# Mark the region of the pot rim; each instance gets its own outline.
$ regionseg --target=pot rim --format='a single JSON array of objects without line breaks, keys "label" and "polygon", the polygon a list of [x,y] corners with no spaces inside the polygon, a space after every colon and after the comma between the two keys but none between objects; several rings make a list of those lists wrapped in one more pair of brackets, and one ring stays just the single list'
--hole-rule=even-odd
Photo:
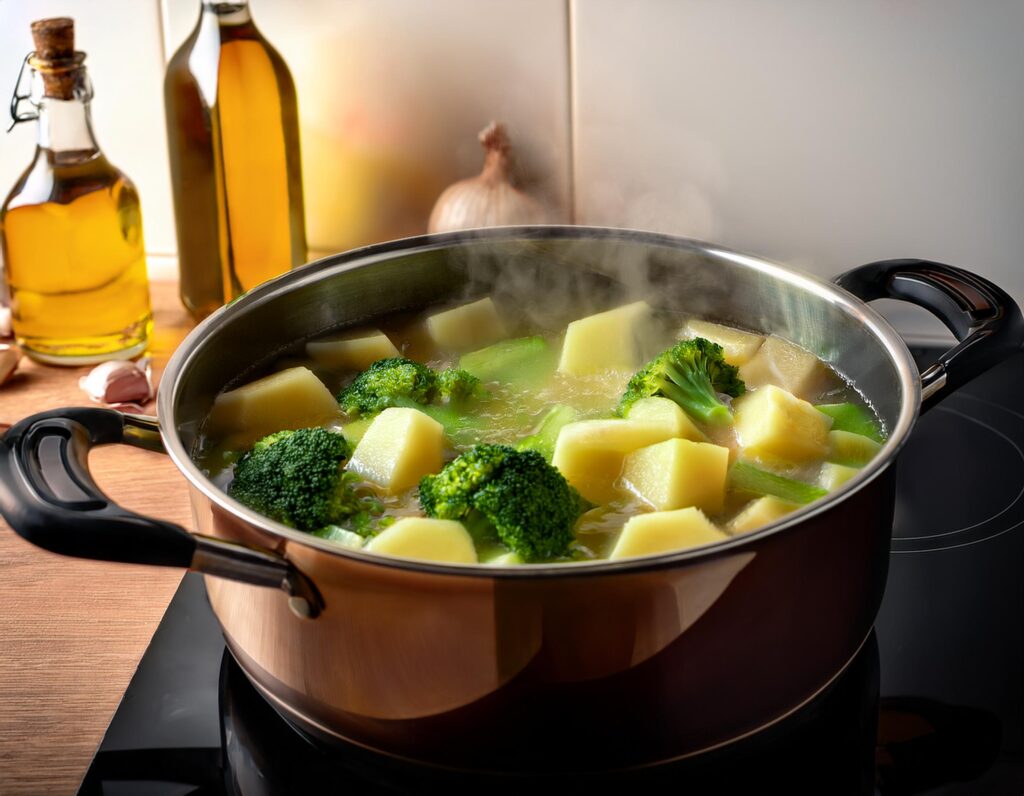
[{"label": "pot rim", "polygon": [[318,281],[325,272],[337,273],[367,265],[395,253],[407,254],[485,240],[604,239],[639,242],[677,250],[690,249],[731,261],[809,291],[857,318],[883,345],[899,375],[902,392],[900,412],[886,442],[870,463],[842,487],[781,519],[756,530],[717,542],[668,553],[626,559],[534,564],[507,566],[443,563],[386,556],[347,548],[269,519],[231,498],[200,471],[176,432],[176,424],[158,423],[166,452],[191,485],[214,504],[275,537],[333,555],[376,566],[443,575],[489,578],[577,577],[640,572],[671,567],[739,552],[770,536],[786,532],[827,511],[870,484],[886,470],[906,442],[920,411],[921,391],[917,368],[904,340],[885,318],[851,293],[831,283],[760,256],[748,254],[719,245],[673,235],[624,228],[554,225],[481,228],[449,233],[429,234],[393,240],[326,256],[267,281],[219,309],[196,326],[179,345],[164,368],[157,395],[157,418],[174,418],[173,408],[181,376],[216,332],[246,308],[269,301],[299,285]]}]

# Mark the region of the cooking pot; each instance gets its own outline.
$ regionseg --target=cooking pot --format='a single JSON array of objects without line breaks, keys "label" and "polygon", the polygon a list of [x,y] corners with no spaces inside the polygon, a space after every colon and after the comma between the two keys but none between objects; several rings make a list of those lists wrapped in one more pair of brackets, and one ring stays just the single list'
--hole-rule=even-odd
[{"label": "cooking pot", "polygon": [[[889,260],[853,269],[830,284],[725,248],[659,234],[575,227],[524,227],[418,237],[331,256],[268,282],[210,316],[183,341],[165,369],[157,400],[159,420],[96,408],[68,408],[31,416],[12,427],[0,442],[0,511],[19,535],[48,550],[84,557],[185,567],[205,573],[210,602],[234,658],[267,700],[298,729],[324,740],[344,740],[407,759],[488,770],[623,768],[673,759],[729,743],[778,721],[821,693],[853,659],[870,632],[885,587],[894,505],[894,465],[920,411],[1022,346],[1022,314],[1006,292],[968,271],[921,260]],[[237,503],[205,477],[191,458],[216,393],[259,375],[307,338],[425,306],[485,294],[552,327],[596,307],[634,299],[734,325],[778,333],[818,355],[850,380],[875,408],[889,436],[878,456],[840,490],[764,528],[703,547],[642,559],[512,567],[451,565],[381,557],[345,548],[278,524]],[[86,458],[90,446],[117,442],[166,451],[189,482],[195,532],[122,509],[103,495],[89,475]],[[955,333],[958,344],[920,375],[901,337],[865,302],[882,297],[907,300],[931,310]]]}]

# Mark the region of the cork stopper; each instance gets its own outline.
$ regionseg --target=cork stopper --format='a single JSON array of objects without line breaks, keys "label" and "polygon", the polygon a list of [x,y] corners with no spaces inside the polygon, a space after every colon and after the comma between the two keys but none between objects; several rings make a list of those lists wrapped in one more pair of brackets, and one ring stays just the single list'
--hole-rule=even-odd
[{"label": "cork stopper", "polygon": [[84,60],[84,53],[74,51],[74,20],[66,17],[37,20],[31,23],[31,30],[36,52],[29,62],[42,76],[45,96],[66,100],[73,99],[77,71]]}]

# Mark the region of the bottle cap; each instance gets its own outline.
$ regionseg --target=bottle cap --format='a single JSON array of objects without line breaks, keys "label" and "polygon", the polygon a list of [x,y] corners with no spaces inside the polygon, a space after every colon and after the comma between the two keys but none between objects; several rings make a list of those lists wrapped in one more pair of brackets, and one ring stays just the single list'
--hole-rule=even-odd
[{"label": "bottle cap", "polygon": [[74,50],[74,20],[67,17],[59,17],[38,20],[31,23],[31,31],[35,47],[34,55],[29,62],[43,77],[45,96],[67,100],[73,98],[76,78],[75,73],[84,60],[85,54]]}]

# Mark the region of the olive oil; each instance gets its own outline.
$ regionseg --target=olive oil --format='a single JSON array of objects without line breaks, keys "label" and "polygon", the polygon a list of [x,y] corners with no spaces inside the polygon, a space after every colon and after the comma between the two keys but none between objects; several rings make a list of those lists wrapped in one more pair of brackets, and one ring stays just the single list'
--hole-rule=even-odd
[{"label": "olive oil", "polygon": [[16,335],[29,354],[44,361],[76,361],[97,360],[118,354],[129,357],[144,349],[151,322],[139,198],[131,183],[100,155],[78,159],[44,151],[18,184],[3,209],[4,253]]},{"label": "olive oil", "polygon": [[165,98],[178,239],[182,302],[193,315],[201,317],[256,285],[306,261],[306,248],[300,167],[297,110],[294,85],[285,63],[254,25],[246,2],[204,2],[196,28],[169,62],[165,83]]},{"label": "olive oil", "polygon": [[83,53],[74,53],[69,38],[65,50],[41,54],[48,35],[73,36],[72,20],[60,19],[33,24],[38,52],[28,63],[43,80],[33,80],[32,103],[38,123],[38,143],[33,161],[14,186],[0,210],[0,228],[15,338],[34,359],[55,364],[82,364],[137,355],[146,347],[151,320],[139,196],[129,179],[106,159],[95,142],[88,113],[92,89],[85,72]]}]

